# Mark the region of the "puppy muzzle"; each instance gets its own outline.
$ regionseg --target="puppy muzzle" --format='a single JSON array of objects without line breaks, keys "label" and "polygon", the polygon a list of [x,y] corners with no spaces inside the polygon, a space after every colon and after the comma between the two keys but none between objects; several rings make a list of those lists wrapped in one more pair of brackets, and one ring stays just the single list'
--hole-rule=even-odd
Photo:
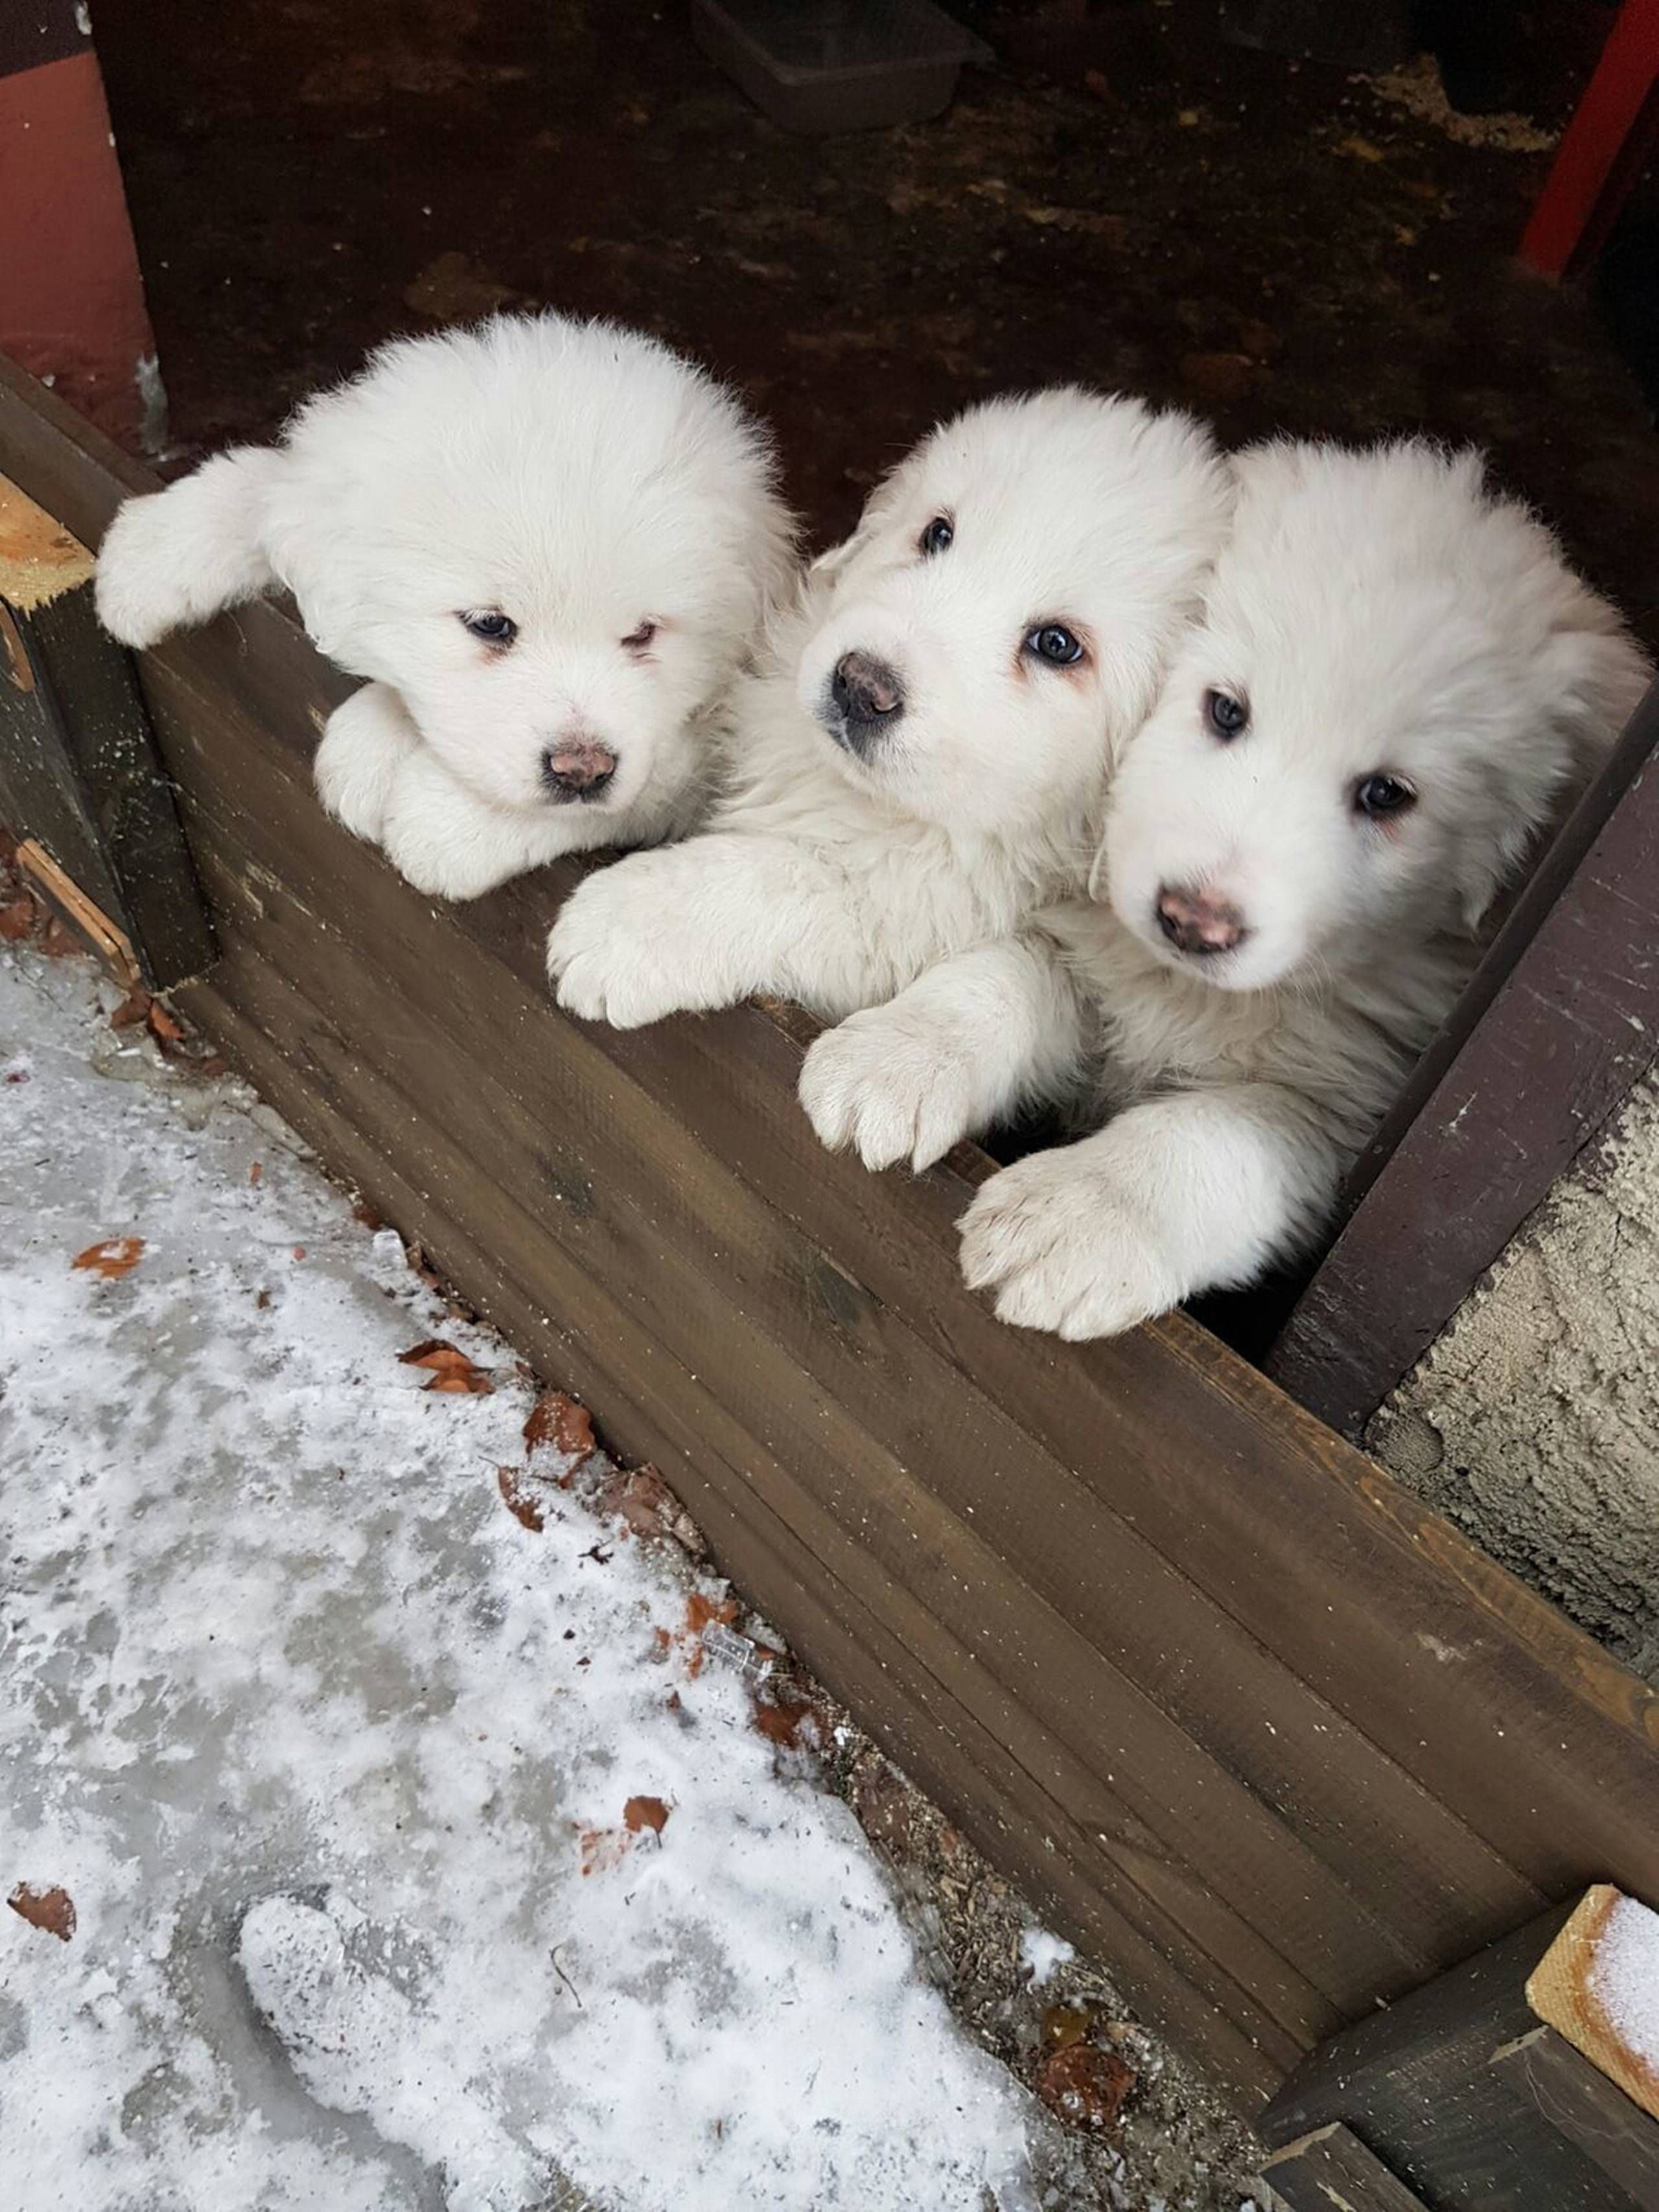
[{"label": "puppy muzzle", "polygon": [[542,778],[544,791],[556,804],[591,803],[601,798],[613,781],[617,765],[617,757],[608,748],[594,740],[584,738],[562,741],[543,753]]},{"label": "puppy muzzle", "polygon": [[904,691],[902,678],[890,665],[870,654],[854,651],[842,655],[828,679],[820,705],[820,718],[828,733],[839,744],[861,760],[868,760],[904,714]]}]

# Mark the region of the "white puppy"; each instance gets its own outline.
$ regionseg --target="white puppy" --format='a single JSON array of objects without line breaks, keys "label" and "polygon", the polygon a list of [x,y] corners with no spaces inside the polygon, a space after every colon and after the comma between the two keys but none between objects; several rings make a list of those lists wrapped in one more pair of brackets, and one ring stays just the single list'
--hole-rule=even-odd
[{"label": "white puppy", "polygon": [[99,560],[98,610],[113,635],[137,647],[281,585],[291,590],[319,649],[369,683],[331,716],[315,765],[323,801],[351,831],[378,843],[421,890],[465,898],[571,849],[654,841],[690,826],[708,761],[711,716],[774,597],[793,580],[790,521],[775,495],[769,442],[732,398],[690,363],[641,334],[546,313],[386,346],[355,380],[303,405],[276,447],[227,451],[160,495],[128,502],[112,523]]},{"label": "white puppy", "polygon": [[[563,1006],[624,1027],[771,992],[842,1022],[808,1054],[801,1096],[826,1143],[855,1145],[870,1164],[933,1161],[969,1130],[1012,1110],[1026,1090],[1054,1088],[1077,1054],[1070,981],[1022,933],[1032,908],[1081,887],[1097,835],[1110,765],[1150,707],[1224,532],[1231,484],[1206,434],[1186,415],[1154,412],[1138,401],[1065,390],[979,406],[935,431],[872,495],[854,538],[815,565],[794,614],[778,624],[766,670],[738,687],[733,777],[708,830],[680,847],[623,861],[580,886],[553,929],[549,963]],[[1027,1009],[1026,1029],[945,1066],[935,1042],[963,1006],[995,1009],[1008,999]]]},{"label": "white puppy", "polygon": [[1649,670],[1612,610],[1570,573],[1549,533],[1520,507],[1484,489],[1480,460],[1409,442],[1362,453],[1282,442],[1240,456],[1238,507],[1201,623],[1186,641],[1159,705],[1118,771],[1091,905],[1048,917],[1099,1012],[1102,1102],[1114,1116],[1095,1136],[1021,1161],[985,1183],[963,1219],[963,1265],[970,1285],[995,1287],[1001,1317],[1074,1338],[1114,1334],[1210,1288],[1238,1286],[1309,1246],[1329,1213],[1341,1178],[1467,979],[1479,952],[1478,925],[1566,794],[1592,770],[1641,695]]}]

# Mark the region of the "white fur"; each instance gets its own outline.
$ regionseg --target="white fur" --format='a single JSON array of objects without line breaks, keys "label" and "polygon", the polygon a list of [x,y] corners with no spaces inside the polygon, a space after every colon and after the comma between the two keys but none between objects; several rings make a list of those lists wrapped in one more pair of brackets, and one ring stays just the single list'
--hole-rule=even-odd
[{"label": "white fur", "polygon": [[[160,495],[127,502],[107,533],[98,567],[99,612],[112,634],[137,648],[279,585],[291,590],[318,647],[370,684],[331,717],[316,764],[323,801],[355,834],[379,843],[422,890],[464,898],[571,849],[655,841],[686,827],[708,766],[715,706],[791,571],[789,521],[775,493],[769,444],[728,392],[656,341],[614,326],[541,314],[386,346],[355,380],[305,404],[275,448],[229,451]],[[580,737],[606,745],[618,763],[608,790],[589,801],[556,800],[541,775],[544,751]],[[518,625],[510,647],[483,644],[461,625],[461,612],[493,608]],[[658,626],[647,647],[623,643],[647,619]]]},{"label": "white fur", "polygon": [[[1284,442],[1241,455],[1234,527],[1198,624],[1115,778],[1093,905],[1077,902],[1047,921],[1097,1012],[1103,1105],[1118,1111],[1095,1136],[1017,1164],[985,1184],[963,1219],[963,1266],[970,1285],[994,1288],[1004,1319],[1078,1338],[1116,1333],[1207,1289],[1239,1286],[1310,1245],[1330,1212],[1341,1178],[1452,1003],[1479,955],[1480,920],[1570,790],[1592,770],[1640,696],[1650,672],[1612,610],[1570,572],[1549,533],[1520,507],[1486,489],[1479,460],[1411,442],[1361,453]],[[1235,951],[1195,961],[1164,941],[1155,908],[1162,885],[1195,888],[1234,903],[1249,933]],[[1418,803],[1400,815],[1367,821],[1352,804],[1360,781],[1380,771],[1410,779]],[[1249,727],[1226,744],[1206,725],[1202,701],[1210,686],[1249,701]]]},{"label": "white fur", "polygon": [[[1074,989],[1045,951],[1024,941],[1031,911],[1079,887],[1095,846],[1111,765],[1149,708],[1224,531],[1231,486],[1206,434],[1187,416],[1154,413],[1139,402],[1066,390],[980,406],[937,430],[873,495],[854,538],[815,565],[794,613],[777,625],[765,669],[738,687],[732,783],[707,832],[678,847],[627,860],[580,886],[554,927],[548,958],[562,1005],[580,1015],[630,1027],[680,1010],[721,1007],[759,991],[792,997],[842,1024],[813,1045],[802,1079],[802,1100],[826,1143],[854,1145],[871,1164],[932,1162],[969,1130],[1013,1109],[1028,1089],[1057,1087],[1077,1057]],[[866,762],[834,741],[818,712],[831,670],[847,651],[872,652],[902,674],[905,715]],[[1024,986],[1036,1002],[1031,1018],[964,1058],[949,1048],[963,1006],[990,1010]],[[1087,644],[1087,663],[1069,670],[1034,664],[1021,642],[1042,621],[1066,624]],[[918,540],[939,514],[956,529],[948,550],[924,558]]]}]

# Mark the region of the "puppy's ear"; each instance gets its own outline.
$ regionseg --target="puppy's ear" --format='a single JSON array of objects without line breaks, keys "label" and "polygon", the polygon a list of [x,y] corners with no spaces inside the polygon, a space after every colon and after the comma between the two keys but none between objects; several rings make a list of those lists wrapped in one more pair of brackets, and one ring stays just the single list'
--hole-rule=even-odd
[{"label": "puppy's ear", "polygon": [[1471,931],[1480,926],[1497,896],[1516,879],[1531,852],[1553,835],[1599,771],[1653,678],[1653,666],[1608,604],[1570,574],[1563,574],[1559,608],[1540,651],[1535,672],[1540,712],[1533,740],[1508,764],[1502,799],[1504,825],[1498,836],[1468,854],[1460,885],[1464,921]]},{"label": "puppy's ear", "polygon": [[350,544],[342,536],[337,502],[318,498],[313,488],[297,480],[280,486],[270,503],[266,550],[276,580],[294,596],[307,634],[322,653],[349,669],[354,667],[349,642],[362,605],[358,571]]}]

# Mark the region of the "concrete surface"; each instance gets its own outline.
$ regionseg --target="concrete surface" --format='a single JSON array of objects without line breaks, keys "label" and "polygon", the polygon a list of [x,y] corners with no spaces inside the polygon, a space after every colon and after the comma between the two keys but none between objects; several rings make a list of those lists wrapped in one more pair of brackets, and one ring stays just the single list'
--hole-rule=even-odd
[{"label": "concrete surface", "polygon": [[1636,1093],[1610,1143],[1561,1183],[1373,1424],[1368,1441],[1384,1463],[1633,1667],[1659,1685],[1659,1084],[1650,1079]]}]

